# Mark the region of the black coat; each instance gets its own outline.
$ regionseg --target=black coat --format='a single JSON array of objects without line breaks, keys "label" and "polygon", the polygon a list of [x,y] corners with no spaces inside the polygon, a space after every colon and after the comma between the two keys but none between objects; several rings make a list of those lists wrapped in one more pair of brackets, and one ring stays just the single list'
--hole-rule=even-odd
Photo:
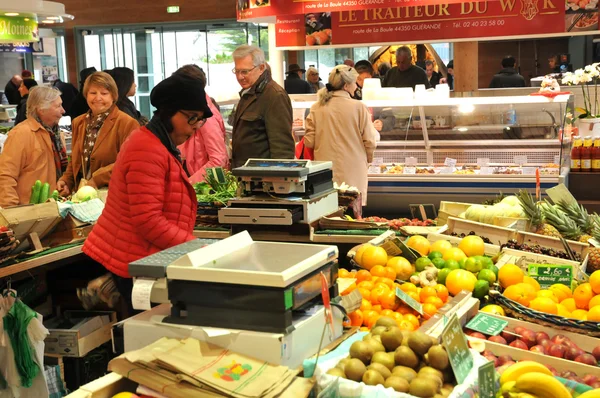
[{"label": "black coat", "polygon": [[490,88],[501,88],[522,87],[526,87],[525,80],[514,68],[503,68],[499,73],[495,75],[490,83]]},{"label": "black coat", "polygon": [[289,94],[311,94],[312,90],[309,83],[301,79],[297,73],[291,73],[286,77],[284,84],[285,91]]},{"label": "black coat", "polygon": [[430,86],[433,88],[435,88],[439,83],[441,78],[443,77],[441,73],[434,71],[433,71],[431,79],[429,79]]},{"label": "black coat", "polygon": [[120,110],[135,119],[141,126],[146,125],[147,121],[141,113],[136,109],[135,105],[132,101],[127,98],[119,99],[116,104],[119,109]]},{"label": "black coat", "polygon": [[29,94],[26,94],[21,100],[21,101],[17,107],[17,115],[15,119],[14,124],[15,126],[23,121],[27,119],[27,105],[26,105],[28,97]]},{"label": "black coat", "polygon": [[21,97],[21,96],[18,90],[18,86],[16,86],[11,82],[13,81],[9,81],[6,85],[4,91],[4,93],[9,103],[10,104],[14,105],[18,105],[20,103]]},{"label": "black coat", "polygon": [[65,110],[65,114],[69,115],[70,113],[71,107],[76,98],[79,93],[76,87],[69,83],[64,82],[59,79],[54,82],[54,86],[61,92],[62,106]]}]

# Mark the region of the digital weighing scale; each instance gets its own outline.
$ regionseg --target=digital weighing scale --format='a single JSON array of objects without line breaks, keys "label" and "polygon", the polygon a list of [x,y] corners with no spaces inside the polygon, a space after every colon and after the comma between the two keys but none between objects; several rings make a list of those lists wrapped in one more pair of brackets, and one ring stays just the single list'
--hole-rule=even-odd
[{"label": "digital weighing scale", "polygon": [[325,275],[332,297],[337,296],[336,287],[338,250],[336,246],[266,242],[254,242],[246,231],[208,246],[196,241],[191,241],[129,264],[129,272],[133,277],[156,278],[167,278],[168,296],[172,306],[170,316],[163,321],[177,324],[207,326],[278,333],[288,333],[293,330],[292,313],[321,300],[321,271]]},{"label": "digital weighing scale", "polygon": [[16,105],[0,105],[0,121],[5,121],[14,120],[17,116],[17,114]]}]

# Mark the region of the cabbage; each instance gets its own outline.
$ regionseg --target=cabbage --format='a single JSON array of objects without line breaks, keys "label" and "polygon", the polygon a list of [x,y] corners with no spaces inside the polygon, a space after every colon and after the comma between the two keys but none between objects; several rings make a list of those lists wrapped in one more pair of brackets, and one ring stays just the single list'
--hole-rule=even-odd
[{"label": "cabbage", "polygon": [[90,186],[83,186],[83,187],[79,189],[75,195],[73,197],[73,201],[76,202],[85,202],[94,199],[98,198],[98,195],[97,190]]},{"label": "cabbage", "polygon": [[517,196],[511,195],[513,196],[508,196],[502,199],[500,203],[506,204],[513,207],[521,204]]}]

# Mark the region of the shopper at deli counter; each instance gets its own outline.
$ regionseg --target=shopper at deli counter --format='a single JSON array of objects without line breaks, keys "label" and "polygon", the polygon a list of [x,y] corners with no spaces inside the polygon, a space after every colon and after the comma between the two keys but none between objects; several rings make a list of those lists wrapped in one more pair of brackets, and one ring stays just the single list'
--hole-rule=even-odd
[{"label": "shopper at deli counter", "polygon": [[525,80],[516,70],[516,59],[511,56],[507,56],[502,59],[501,64],[503,69],[498,72],[492,79],[489,86],[491,88],[505,88],[522,87],[526,87]]},{"label": "shopper at deli counter", "polygon": [[19,88],[19,92],[21,96],[21,100],[19,104],[16,109],[17,111],[17,115],[14,121],[14,126],[22,122],[27,119],[27,102],[29,95],[30,90],[34,87],[38,86],[37,80],[31,79],[26,79],[22,81],[22,82]]},{"label": "shopper at deli counter", "polygon": [[401,46],[396,51],[396,58],[397,66],[394,67],[387,72],[383,82],[383,87],[395,87],[399,88],[406,87],[410,87],[414,89],[416,85],[423,84],[427,88],[431,88],[425,70],[417,66],[412,63],[412,53],[410,48],[406,46]]},{"label": "shopper at deli counter", "polygon": [[57,186],[61,196],[67,196],[72,192],[77,191],[80,185],[87,185],[97,189],[108,186],[114,164],[121,147],[131,132],[139,127],[139,123],[134,119],[117,108],[118,91],[115,81],[110,75],[104,72],[95,72],[86,79],[83,90],[83,94],[86,99],[90,109],[87,113],[76,118],[72,123],[72,148],[71,159],[63,176],[59,179]]},{"label": "shopper at deli counter", "polygon": [[434,62],[430,60],[426,60],[428,61],[425,61],[425,69],[428,80],[431,87],[434,88],[440,83],[440,80],[443,76],[438,72],[434,70]]},{"label": "shopper at deli counter", "polygon": [[50,191],[56,190],[56,181],[62,172],[62,165],[66,163],[67,155],[58,130],[58,123],[64,112],[59,91],[49,87],[38,87],[31,89],[28,100],[28,116],[26,120],[13,128],[9,133],[0,156],[0,207],[5,207],[29,203],[33,184],[38,180],[50,184]]},{"label": "shopper at deli counter", "polygon": [[372,161],[373,154],[376,147],[376,138],[378,134],[373,125],[369,111],[365,104],[352,98],[357,88],[356,82],[358,75],[355,69],[344,65],[338,65],[330,72],[328,83],[325,88],[319,91],[317,102],[311,107],[309,115],[306,120],[306,132],[304,138],[305,147],[314,148],[314,159],[318,161],[333,161],[333,180],[340,185],[344,182],[359,189],[362,195],[362,202],[363,206],[367,204],[368,163]]},{"label": "shopper at deli counter", "polygon": [[117,288],[132,312],[131,303],[132,280],[128,270],[129,263],[152,254],[194,239],[192,233],[196,218],[197,206],[195,191],[189,180],[189,175],[184,168],[180,152],[177,147],[187,141],[212,115],[200,80],[176,74],[160,82],[150,93],[151,104],[157,109],[148,125],[135,130],[123,146],[115,165],[104,210],[84,244],[83,251],[113,274]]},{"label": "shopper at deli counter", "polygon": [[285,89],[288,94],[310,94],[312,90],[310,84],[304,80],[302,75],[307,71],[303,69],[297,64],[290,64],[286,73],[287,75],[284,84]]},{"label": "shopper at deli counter", "polygon": [[232,168],[240,167],[250,158],[283,159],[293,159],[295,146],[292,134],[293,115],[290,98],[282,87],[272,80],[271,72],[267,69],[264,52],[256,46],[242,45],[235,50],[232,55],[235,63],[233,71],[242,89],[232,122]]},{"label": "shopper at deli counter", "polygon": [[310,84],[311,88],[311,92],[312,94],[316,94],[319,90],[325,87],[324,82],[323,84],[319,76],[319,72],[316,68],[312,66],[308,68],[306,75],[307,82]]}]

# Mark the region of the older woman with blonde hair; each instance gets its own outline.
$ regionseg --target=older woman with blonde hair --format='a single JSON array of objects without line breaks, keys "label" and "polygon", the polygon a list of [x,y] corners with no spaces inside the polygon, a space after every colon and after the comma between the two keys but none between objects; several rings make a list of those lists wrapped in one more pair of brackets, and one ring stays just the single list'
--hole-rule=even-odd
[{"label": "older woman with blonde hair", "polygon": [[306,75],[306,79],[309,84],[310,84],[311,88],[313,94],[318,92],[318,91],[326,86],[320,81],[319,74],[318,70],[314,67],[310,66],[307,70]]},{"label": "older woman with blonde hair", "polygon": [[131,132],[139,127],[139,123],[134,119],[120,110],[116,105],[118,98],[118,90],[114,79],[108,74],[104,72],[95,72],[86,79],[83,89],[83,94],[90,108],[88,112],[74,119],[72,123],[72,150],[71,159],[64,174],[57,183],[57,188],[62,196],[67,196],[78,189],[80,185],[87,185],[96,188],[102,188],[108,186],[114,164],[121,147]]},{"label": "older woman with blonde hair", "polygon": [[358,75],[355,69],[345,65],[338,65],[331,71],[326,87],[318,91],[318,100],[311,108],[310,113],[306,120],[306,133],[303,139],[307,148],[314,148],[314,159],[318,161],[328,160],[333,162],[333,180],[339,184],[344,182],[359,189],[362,195],[362,202],[363,206],[367,204],[368,172],[368,165],[372,160],[373,154],[376,147],[377,133],[371,120],[371,116],[365,104],[352,98],[358,88],[356,82]]},{"label": "older woman with blonde hair", "polygon": [[63,167],[67,161],[67,156],[64,144],[61,140],[58,125],[60,119],[65,112],[62,106],[61,93],[56,89],[38,86],[31,89],[27,103],[27,119],[13,128],[9,133],[0,156],[0,207],[5,207],[29,203],[33,184],[38,180],[50,184],[50,192],[56,188],[56,179],[61,176]]}]

